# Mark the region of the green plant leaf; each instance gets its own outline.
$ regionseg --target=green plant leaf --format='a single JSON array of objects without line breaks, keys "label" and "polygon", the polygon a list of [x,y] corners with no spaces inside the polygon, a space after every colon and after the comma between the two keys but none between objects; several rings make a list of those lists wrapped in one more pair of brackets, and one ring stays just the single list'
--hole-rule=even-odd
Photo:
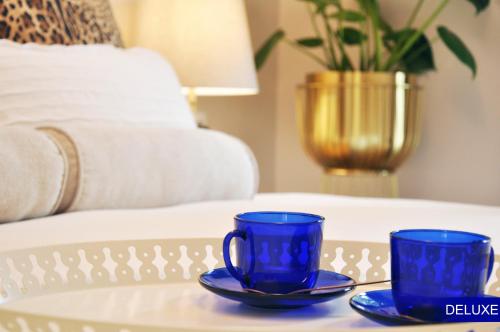
[{"label": "green plant leaf", "polygon": [[296,42],[300,45],[306,47],[317,47],[323,45],[323,39],[314,37],[315,38],[307,38],[297,39]]},{"label": "green plant leaf", "polygon": [[316,13],[320,13],[324,12],[329,5],[332,5],[338,8],[340,7],[340,0],[301,0],[299,1],[309,2],[315,5],[316,7]]},{"label": "green plant leaf", "polygon": [[273,49],[280,40],[284,38],[285,34],[283,30],[279,29],[270,36],[256,53],[254,58],[256,69],[259,70],[263,65],[267,59],[269,55]]},{"label": "green plant leaf", "polygon": [[336,6],[340,5],[340,0],[299,0],[305,2],[309,2],[319,6],[324,5],[336,5]]},{"label": "green plant leaf", "polygon": [[472,54],[467,47],[456,34],[452,32],[447,28],[443,26],[439,26],[437,30],[439,36],[444,43],[453,54],[463,63],[470,68],[472,72],[474,78],[476,76],[477,68],[475,60]]},{"label": "green plant leaf", "polygon": [[398,42],[402,42],[403,40],[408,38],[411,36],[411,32],[415,30],[412,29],[402,29],[404,30],[388,32],[384,34],[383,39],[384,42],[387,48],[391,50],[395,47]]},{"label": "green plant leaf", "polygon": [[383,48],[383,42],[380,31],[381,29],[381,18],[378,0],[357,0],[359,6],[369,19],[371,27],[372,34],[374,47],[374,65],[373,69],[376,71],[381,69],[381,63]]},{"label": "green plant leaf", "polygon": [[357,0],[359,6],[364,12],[369,13],[373,10],[378,10],[378,4],[377,0]]},{"label": "green plant leaf", "polygon": [[361,32],[361,31],[354,28],[348,27],[344,27],[346,28],[338,29],[337,33],[339,37],[342,42],[348,45],[355,45],[359,44],[367,38],[367,36]]},{"label": "green plant leaf", "polygon": [[353,70],[353,66],[348,57],[344,55],[343,55],[341,59],[341,66],[342,70]]},{"label": "green plant leaf", "polygon": [[[421,74],[427,71],[434,70],[435,66],[431,44],[426,36],[423,33],[416,41],[412,47],[402,57],[399,64],[400,69],[410,73]],[[415,29],[407,28],[402,30],[391,33],[385,34],[383,38],[385,46],[392,52],[396,46],[404,44],[404,41],[411,37],[415,31]]]},{"label": "green plant leaf", "polygon": [[379,6],[377,0],[357,0],[358,4],[358,5],[372,20],[376,18],[378,18],[377,24],[378,22],[379,29],[387,33],[389,32],[393,32],[394,30],[390,24],[381,16]]},{"label": "green plant leaf", "polygon": [[335,18],[341,20],[352,22],[361,22],[365,21],[365,16],[361,12],[349,10],[342,10],[330,15],[330,17]]},{"label": "green plant leaf", "polygon": [[379,26],[382,31],[386,33],[393,33],[394,31],[394,30],[390,24],[383,18],[380,15],[379,17]]},{"label": "green plant leaf", "polygon": [[473,4],[476,10],[476,14],[478,14],[482,11],[486,9],[489,5],[490,4],[490,0],[466,0]]}]

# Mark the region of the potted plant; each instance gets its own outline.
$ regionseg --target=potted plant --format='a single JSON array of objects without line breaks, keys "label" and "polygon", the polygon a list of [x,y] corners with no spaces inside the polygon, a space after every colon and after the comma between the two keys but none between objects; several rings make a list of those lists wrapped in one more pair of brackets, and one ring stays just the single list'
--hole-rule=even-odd
[{"label": "potted plant", "polygon": [[[305,2],[315,34],[309,38],[291,39],[280,29],[273,33],[256,53],[255,60],[257,69],[261,68],[274,47],[281,41],[300,51],[324,67],[325,71],[307,74],[305,84],[299,86],[299,120],[303,144],[308,154],[329,173],[343,174],[361,171],[387,174],[394,171],[414,149],[419,139],[420,125],[420,114],[417,102],[417,76],[435,69],[432,47],[435,42],[442,41],[455,56],[476,75],[477,66],[472,54],[458,36],[445,26],[437,26],[435,37],[429,38],[431,26],[451,0],[428,1],[418,0],[404,27],[394,27],[384,19],[377,0],[355,0],[356,9],[345,9],[341,0],[298,0]],[[488,7],[490,0],[466,0],[473,5],[478,14]],[[424,6],[434,6],[434,10],[415,27],[415,21]]]}]

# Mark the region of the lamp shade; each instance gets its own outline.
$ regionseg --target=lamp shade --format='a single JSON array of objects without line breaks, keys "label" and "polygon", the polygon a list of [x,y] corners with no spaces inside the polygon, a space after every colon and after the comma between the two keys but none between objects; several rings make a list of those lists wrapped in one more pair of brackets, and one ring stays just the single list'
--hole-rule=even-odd
[{"label": "lamp shade", "polygon": [[194,90],[195,95],[239,95],[254,94],[258,92],[258,87],[245,8],[243,0],[140,0],[135,3],[134,33],[132,37],[132,43],[137,46],[145,47],[158,51],[168,59],[175,69],[183,86]]}]

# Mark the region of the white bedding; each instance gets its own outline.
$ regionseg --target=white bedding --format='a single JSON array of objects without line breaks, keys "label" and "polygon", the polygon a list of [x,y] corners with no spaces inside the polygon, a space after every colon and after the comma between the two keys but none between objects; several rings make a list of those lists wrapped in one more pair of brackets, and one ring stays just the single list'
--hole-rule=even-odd
[{"label": "white bedding", "polygon": [[36,125],[71,121],[110,122],[125,124],[146,124],[157,127],[196,128],[193,116],[185,99],[173,68],[158,54],[150,50],[137,48],[129,49],[116,48],[109,45],[57,45],[21,44],[4,39],[0,41],[0,125],[25,124]]},{"label": "white bedding", "polygon": [[276,194],[259,194],[252,200],[217,201],[188,204],[165,208],[136,210],[107,210],[78,212],[8,224],[0,225],[0,247],[1,251],[30,247],[78,242],[136,239],[208,237],[222,238],[233,226],[232,217],[239,212],[262,210],[284,210],[316,213],[326,217],[325,230],[325,239],[383,242],[388,242],[390,231],[403,228],[443,228],[479,232],[490,236],[494,247],[500,248],[500,207],[492,207],[418,200],[392,199],[358,198],[328,195],[296,193],[278,193]]}]

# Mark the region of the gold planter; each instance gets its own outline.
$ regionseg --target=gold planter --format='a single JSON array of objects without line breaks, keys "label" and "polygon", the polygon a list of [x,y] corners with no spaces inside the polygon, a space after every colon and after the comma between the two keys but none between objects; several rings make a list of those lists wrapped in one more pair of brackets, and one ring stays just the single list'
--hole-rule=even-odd
[{"label": "gold planter", "polygon": [[420,132],[420,113],[417,102],[418,89],[415,76],[399,72],[394,73],[374,72],[345,72],[327,71],[307,75],[306,83],[298,88],[298,119],[303,146],[312,159],[324,168],[327,173],[336,174],[352,174],[358,172],[390,173],[397,169],[415,148],[419,140]]}]

